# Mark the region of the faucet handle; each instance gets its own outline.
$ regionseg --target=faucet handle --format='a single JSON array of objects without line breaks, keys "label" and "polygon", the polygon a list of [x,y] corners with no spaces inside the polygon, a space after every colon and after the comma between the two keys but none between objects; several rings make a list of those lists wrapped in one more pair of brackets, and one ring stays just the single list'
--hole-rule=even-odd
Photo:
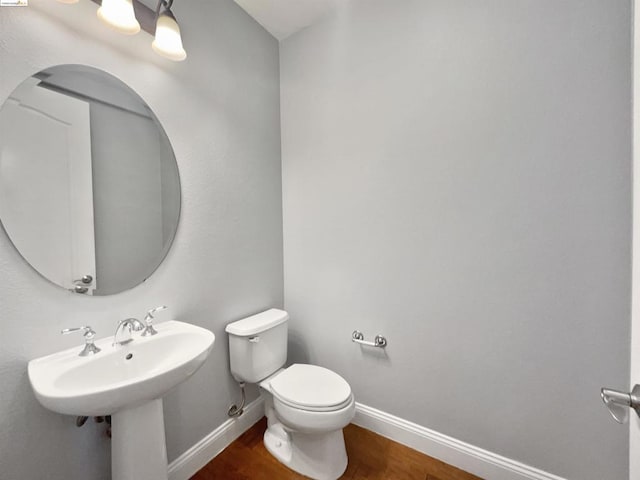
[{"label": "faucet handle", "polygon": [[154,314],[160,311],[164,310],[168,308],[166,305],[162,305],[157,307],[156,307],[148,311],[145,317],[145,321],[149,316],[152,320],[154,317],[153,313]]},{"label": "faucet handle", "polygon": [[169,307],[163,305],[152,309],[148,311],[144,319],[146,326],[144,330],[141,335],[147,337],[145,336],[150,336],[155,335],[158,333],[153,326],[154,314],[160,311],[164,310]]},{"label": "faucet handle", "polygon": [[79,356],[86,356],[98,353],[101,349],[97,347],[94,343],[96,333],[91,326],[85,326],[79,327],[68,328],[61,330],[61,334],[65,335],[71,333],[80,331],[84,331],[85,345],[83,350],[79,354]]},{"label": "faucet handle", "polygon": [[96,333],[92,328],[91,326],[82,326],[84,327],[80,327],[66,328],[62,330],[61,329],[61,334],[65,335],[71,333],[73,333],[79,331],[85,331],[84,335],[85,337],[93,339]]}]

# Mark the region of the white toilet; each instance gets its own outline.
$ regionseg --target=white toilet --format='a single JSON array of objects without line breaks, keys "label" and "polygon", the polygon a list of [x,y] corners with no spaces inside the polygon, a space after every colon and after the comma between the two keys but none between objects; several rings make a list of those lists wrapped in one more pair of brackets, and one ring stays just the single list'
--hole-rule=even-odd
[{"label": "white toilet", "polygon": [[264,443],[269,452],[286,466],[303,475],[318,480],[336,480],[347,469],[347,457],[342,430],[353,418],[355,411],[355,402],[349,385],[341,376],[326,368],[304,364],[295,364],[283,369],[287,356],[287,312],[275,308],[226,325],[226,331],[229,335],[231,373],[238,382],[259,383],[265,402],[265,414],[268,420],[268,428],[264,435]]}]

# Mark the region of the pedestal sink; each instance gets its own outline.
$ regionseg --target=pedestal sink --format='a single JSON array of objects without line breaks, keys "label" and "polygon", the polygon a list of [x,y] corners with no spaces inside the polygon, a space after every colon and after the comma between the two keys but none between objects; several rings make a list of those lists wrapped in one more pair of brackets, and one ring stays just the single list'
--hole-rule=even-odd
[{"label": "pedestal sink", "polygon": [[113,338],[109,337],[95,342],[102,352],[86,357],[78,356],[81,346],[30,361],[28,367],[29,378],[36,397],[43,406],[57,413],[90,416],[112,415],[112,480],[167,480],[167,462],[162,401],[161,397],[172,388],[190,377],[204,362],[211,350],[215,339],[214,334],[208,330],[179,321],[168,321],[156,325],[157,335],[146,337],[135,336],[133,341],[125,345],[112,346]]}]

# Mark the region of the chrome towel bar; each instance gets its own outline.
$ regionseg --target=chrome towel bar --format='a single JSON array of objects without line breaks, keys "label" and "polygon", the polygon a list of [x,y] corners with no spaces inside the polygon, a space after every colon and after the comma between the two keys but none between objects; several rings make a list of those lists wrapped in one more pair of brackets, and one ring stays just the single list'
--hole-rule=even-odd
[{"label": "chrome towel bar", "polygon": [[383,348],[387,346],[387,341],[385,337],[381,335],[378,335],[375,337],[373,342],[369,341],[365,341],[363,333],[355,329],[352,334],[352,341],[359,344],[374,347]]}]

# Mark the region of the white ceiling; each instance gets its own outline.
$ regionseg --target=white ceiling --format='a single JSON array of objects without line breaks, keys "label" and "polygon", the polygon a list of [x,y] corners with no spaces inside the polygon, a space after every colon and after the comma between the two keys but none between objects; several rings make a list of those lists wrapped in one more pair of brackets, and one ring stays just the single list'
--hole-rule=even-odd
[{"label": "white ceiling", "polygon": [[315,23],[331,13],[337,8],[337,3],[341,0],[235,0],[241,7],[275,37],[279,40],[283,39],[298,31]]}]

